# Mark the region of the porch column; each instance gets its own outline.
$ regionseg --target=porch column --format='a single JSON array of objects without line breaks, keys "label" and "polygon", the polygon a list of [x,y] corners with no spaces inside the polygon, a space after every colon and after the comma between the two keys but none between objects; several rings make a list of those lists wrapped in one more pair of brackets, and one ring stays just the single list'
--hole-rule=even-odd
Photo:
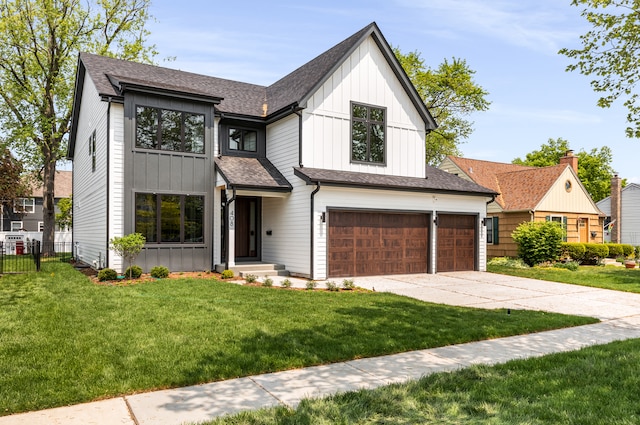
[{"label": "porch column", "polygon": [[228,263],[228,267],[231,268],[235,266],[235,220],[236,216],[235,209],[235,202],[227,203],[228,213],[228,226],[229,230],[228,232],[227,249]]}]

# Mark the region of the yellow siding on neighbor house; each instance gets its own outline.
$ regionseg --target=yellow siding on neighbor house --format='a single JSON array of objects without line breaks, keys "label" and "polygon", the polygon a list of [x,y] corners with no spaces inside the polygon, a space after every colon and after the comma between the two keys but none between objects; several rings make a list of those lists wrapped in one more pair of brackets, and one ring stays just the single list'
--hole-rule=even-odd
[{"label": "yellow siding on neighbor house", "polygon": [[[581,213],[598,215],[600,212],[588,193],[584,188],[570,168],[566,169],[548,191],[541,201],[535,207],[536,211],[563,211],[565,215],[572,213]],[[571,184],[571,188],[567,192],[565,185],[568,180]]]},{"label": "yellow siding on neighbor house", "polygon": [[531,221],[531,215],[527,212],[515,212],[513,213],[497,213],[493,214],[489,213],[486,215],[494,217],[498,217],[499,222],[498,227],[498,244],[487,244],[487,252],[488,258],[499,257],[517,257],[517,246],[510,235],[521,223]]},{"label": "yellow siding on neighbor house", "polygon": [[[536,211],[534,221],[546,221],[547,216],[567,216],[567,242],[603,243],[603,228],[604,218],[600,218],[597,214],[581,214],[561,212],[552,212]],[[588,221],[589,232],[588,241],[581,241],[579,232],[578,221],[580,218],[587,219]],[[592,237],[590,232],[596,232],[596,236]]]}]

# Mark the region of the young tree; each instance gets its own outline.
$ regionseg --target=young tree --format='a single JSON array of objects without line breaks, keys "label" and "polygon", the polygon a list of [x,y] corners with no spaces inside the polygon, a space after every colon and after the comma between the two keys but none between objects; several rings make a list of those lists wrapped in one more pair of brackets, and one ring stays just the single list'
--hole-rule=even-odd
[{"label": "young tree", "polygon": [[[611,165],[613,157],[610,147],[604,146],[599,149],[594,148],[589,152],[582,150],[577,153],[578,161],[578,177],[595,203],[609,196],[611,187],[611,179],[614,175],[614,171]],[[540,167],[555,165],[559,164],[560,158],[562,158],[570,148],[567,140],[560,138],[556,139],[550,138],[546,144],[541,145],[540,150],[535,150],[527,154],[524,160],[517,158],[511,162],[516,164]],[[626,180],[622,180],[623,188],[626,184]]]},{"label": "young tree", "polygon": [[12,208],[17,198],[26,197],[29,195],[29,190],[24,180],[22,164],[14,158],[9,149],[0,150],[0,204]]},{"label": "young tree", "polygon": [[73,206],[72,195],[67,198],[60,199],[58,203],[58,208],[60,212],[55,214],[55,218],[57,226],[61,229],[67,230],[71,229],[73,223],[72,216],[72,204]]},{"label": "young tree", "polygon": [[3,141],[14,150],[28,167],[38,171],[43,184],[43,246],[53,241],[55,220],[54,201],[54,184],[56,163],[63,158],[66,151],[66,138],[70,125],[74,77],[78,51],[85,51],[127,59],[149,61],[155,53],[154,49],[144,45],[148,32],[145,28],[150,0],[79,0],[0,0],[0,119],[3,130]]},{"label": "young tree", "polygon": [[438,128],[426,135],[426,162],[431,165],[437,165],[448,155],[460,155],[458,145],[472,133],[472,122],[465,118],[474,112],[488,110],[490,103],[486,98],[488,93],[473,80],[474,71],[467,65],[466,60],[454,58],[450,62],[446,59],[435,69],[428,68],[418,52],[411,52],[404,55],[398,48],[394,48],[394,53],[438,125]]},{"label": "young tree", "polygon": [[595,92],[603,93],[597,104],[601,107],[609,107],[615,100],[622,99],[628,111],[627,120],[630,125],[626,130],[627,137],[640,137],[640,107],[636,85],[640,78],[640,57],[637,53],[640,49],[640,2],[636,0],[572,0],[571,5],[585,7],[580,14],[591,24],[593,29],[580,36],[582,48],[575,49],[563,48],[558,52],[576,61],[567,67],[567,71],[578,71],[585,75],[595,77],[590,83]]},{"label": "young tree", "polygon": [[129,278],[132,279],[132,262],[142,249],[146,241],[145,237],[139,233],[134,233],[119,237],[115,237],[110,240],[111,249],[129,263]]}]

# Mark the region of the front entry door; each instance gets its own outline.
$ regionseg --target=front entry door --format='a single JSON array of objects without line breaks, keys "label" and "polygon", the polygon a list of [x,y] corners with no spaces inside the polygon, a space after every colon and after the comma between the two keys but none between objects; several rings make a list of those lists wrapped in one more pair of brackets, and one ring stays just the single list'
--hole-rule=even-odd
[{"label": "front entry door", "polygon": [[235,201],[235,222],[235,261],[250,260],[259,260],[259,242],[259,235],[260,199],[253,197],[242,197],[238,196]]}]

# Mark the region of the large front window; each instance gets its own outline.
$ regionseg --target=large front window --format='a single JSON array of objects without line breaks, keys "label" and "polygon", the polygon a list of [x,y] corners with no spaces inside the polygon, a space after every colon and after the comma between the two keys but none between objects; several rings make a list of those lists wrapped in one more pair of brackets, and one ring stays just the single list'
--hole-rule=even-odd
[{"label": "large front window", "polygon": [[204,196],[157,194],[137,193],[136,200],[135,231],[145,236],[147,243],[204,243]]},{"label": "large front window", "polygon": [[351,147],[352,155],[351,157],[353,162],[363,162],[385,164],[385,121],[386,109],[382,107],[378,107],[352,103],[351,108],[352,132]]},{"label": "large front window", "polygon": [[205,123],[204,115],[144,106],[136,106],[136,147],[147,149],[156,149],[196,153],[204,153],[204,145]]}]

